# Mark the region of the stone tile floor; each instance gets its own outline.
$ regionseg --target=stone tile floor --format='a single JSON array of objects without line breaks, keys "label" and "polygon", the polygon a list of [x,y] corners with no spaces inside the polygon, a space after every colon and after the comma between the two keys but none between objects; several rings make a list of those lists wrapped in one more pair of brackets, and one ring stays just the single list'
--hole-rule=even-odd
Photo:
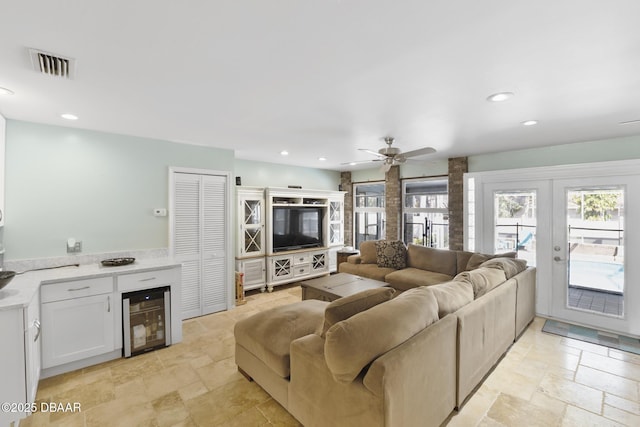
[{"label": "stone tile floor", "polygon": [[[301,300],[301,289],[297,286],[276,288],[273,293],[253,294],[247,297],[247,304],[232,310],[184,321],[184,341],[171,347],[129,359],[121,359],[43,380],[39,383],[38,402],[69,403],[80,402],[82,411],[78,413],[37,413],[22,421],[21,427],[54,426],[299,426],[295,420],[257,385],[249,382],[237,372],[233,357],[234,351],[233,325],[238,320],[268,308]],[[459,412],[454,414],[447,422],[447,426],[602,426],[640,426],[640,356],[564,337],[542,333],[543,319],[537,317]]]}]

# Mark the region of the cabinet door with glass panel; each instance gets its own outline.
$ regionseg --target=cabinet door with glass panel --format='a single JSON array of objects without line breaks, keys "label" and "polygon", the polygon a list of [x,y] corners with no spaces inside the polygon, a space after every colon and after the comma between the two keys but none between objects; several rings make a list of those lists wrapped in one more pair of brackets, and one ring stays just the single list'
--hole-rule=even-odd
[{"label": "cabinet door with glass panel", "polygon": [[344,194],[340,193],[339,195],[331,196],[329,200],[329,245],[331,246],[344,245]]},{"label": "cabinet door with glass panel", "polygon": [[264,253],[265,238],[264,234],[265,222],[264,193],[262,189],[237,189],[237,192],[239,220],[240,224],[239,230],[238,257],[245,257],[263,255]]}]

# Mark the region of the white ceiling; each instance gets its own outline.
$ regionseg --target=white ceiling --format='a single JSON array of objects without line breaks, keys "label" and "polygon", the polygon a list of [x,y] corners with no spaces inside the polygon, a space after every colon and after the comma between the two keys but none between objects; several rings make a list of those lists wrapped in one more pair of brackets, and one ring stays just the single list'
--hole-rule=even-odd
[{"label": "white ceiling", "polygon": [[[553,0],[436,0],[390,1],[368,0],[194,0],[186,2],[161,0],[63,1],[2,0],[0,11],[0,85],[16,93],[12,96],[0,96],[0,113],[8,118],[233,149],[238,158],[340,170],[355,169],[340,163],[374,158],[357,148],[380,149],[383,135],[393,135],[403,152],[431,145],[438,151],[431,159],[640,134],[640,123],[618,124],[640,118],[640,0]],[[32,67],[27,48],[35,48],[77,59],[77,75],[72,80],[40,75]],[[486,102],[488,94],[510,90],[516,96],[503,103]],[[81,117],[73,123],[58,116],[68,111]],[[540,124],[526,128],[519,123],[533,118]],[[291,153],[285,158],[279,153],[285,149]]]}]

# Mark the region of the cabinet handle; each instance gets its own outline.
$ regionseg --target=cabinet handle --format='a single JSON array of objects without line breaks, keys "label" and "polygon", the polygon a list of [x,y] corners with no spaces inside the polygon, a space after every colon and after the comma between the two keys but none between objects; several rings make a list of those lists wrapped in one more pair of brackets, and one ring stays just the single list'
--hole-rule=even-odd
[{"label": "cabinet handle", "polygon": [[108,305],[108,310],[107,310],[110,314],[111,309],[110,298],[110,296],[108,296],[108,301],[107,299]]},{"label": "cabinet handle", "polygon": [[38,319],[35,319],[34,321],[34,325],[37,330],[36,334],[34,338],[34,342],[36,342],[38,339],[40,335],[41,331],[41,325]]},{"label": "cabinet handle", "polygon": [[91,287],[89,286],[83,286],[85,287],[75,288],[69,288],[68,291],[78,291],[88,289]]},{"label": "cabinet handle", "polygon": [[156,277],[152,277],[148,278],[138,280],[141,282],[144,282],[149,281],[156,280]]}]

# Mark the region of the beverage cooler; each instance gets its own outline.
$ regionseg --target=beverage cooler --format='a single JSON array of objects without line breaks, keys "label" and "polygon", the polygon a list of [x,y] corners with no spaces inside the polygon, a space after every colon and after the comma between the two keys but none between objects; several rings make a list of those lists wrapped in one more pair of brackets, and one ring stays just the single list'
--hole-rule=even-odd
[{"label": "beverage cooler", "polygon": [[122,294],[123,318],[124,357],[129,357],[171,345],[170,292],[170,287],[153,289],[126,293]]}]

